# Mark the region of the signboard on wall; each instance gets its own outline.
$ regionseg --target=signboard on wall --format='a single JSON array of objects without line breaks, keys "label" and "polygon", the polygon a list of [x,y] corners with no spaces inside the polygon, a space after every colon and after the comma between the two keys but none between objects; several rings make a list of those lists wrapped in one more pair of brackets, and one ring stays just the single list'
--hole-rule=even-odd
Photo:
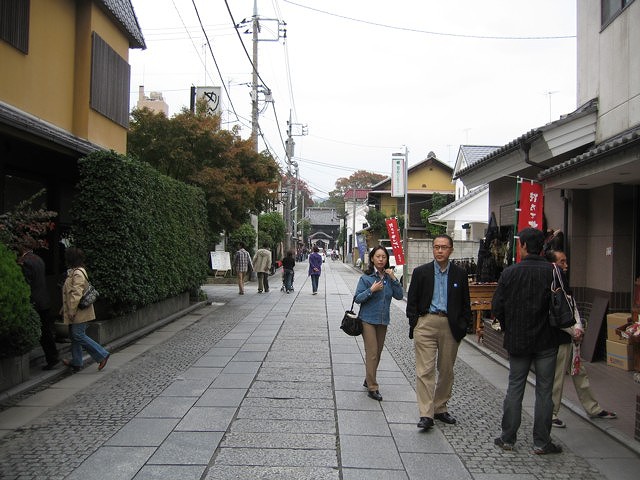
[{"label": "signboard on wall", "polygon": [[221,87],[205,86],[200,86],[196,88],[196,97],[198,100],[203,99],[207,102],[207,108],[206,113],[209,115],[213,115],[219,113],[221,109]]}]

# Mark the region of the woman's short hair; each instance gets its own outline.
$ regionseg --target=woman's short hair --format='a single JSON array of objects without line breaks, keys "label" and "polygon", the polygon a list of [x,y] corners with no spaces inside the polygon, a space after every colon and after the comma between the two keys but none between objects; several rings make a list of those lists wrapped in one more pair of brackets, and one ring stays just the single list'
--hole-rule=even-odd
[{"label": "woman's short hair", "polygon": [[85,262],[85,256],[83,251],[79,248],[71,246],[65,250],[65,262],[68,268],[74,268],[84,266]]},{"label": "woman's short hair", "polygon": [[313,252],[317,252],[315,253],[319,252],[319,248],[318,247],[314,245],[313,248]]}]

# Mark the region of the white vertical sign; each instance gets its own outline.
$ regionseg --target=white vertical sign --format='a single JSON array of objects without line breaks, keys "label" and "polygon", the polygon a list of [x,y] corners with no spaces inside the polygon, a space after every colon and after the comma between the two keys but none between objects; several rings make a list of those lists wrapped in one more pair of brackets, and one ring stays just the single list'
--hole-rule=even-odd
[{"label": "white vertical sign", "polygon": [[200,86],[196,88],[196,99],[204,99],[207,103],[207,109],[206,113],[209,115],[214,115],[220,112],[221,108],[221,87],[205,86]]},{"label": "white vertical sign", "polygon": [[391,197],[404,197],[406,188],[405,181],[405,155],[402,153],[392,153],[392,160],[391,183]]}]

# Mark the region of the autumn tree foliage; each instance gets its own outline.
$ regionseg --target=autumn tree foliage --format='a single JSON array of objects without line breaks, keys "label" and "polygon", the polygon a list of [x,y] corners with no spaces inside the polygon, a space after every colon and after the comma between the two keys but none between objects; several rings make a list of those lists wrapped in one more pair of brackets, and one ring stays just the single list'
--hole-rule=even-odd
[{"label": "autumn tree foliage", "polygon": [[233,230],[248,220],[250,214],[266,210],[277,190],[280,173],[277,162],[266,152],[255,152],[250,140],[243,140],[236,129],[230,131],[221,129],[219,116],[206,115],[200,103],[195,113],[185,109],[170,118],[161,113],[155,113],[145,108],[133,111],[128,140],[128,154],[149,163],[163,173],[177,179],[201,187],[205,193],[210,228],[213,234]]},{"label": "autumn tree foliage", "polygon": [[344,194],[349,190],[353,188],[360,189],[367,189],[387,178],[387,176],[364,170],[358,170],[348,177],[342,177],[337,179],[335,183],[335,189],[329,192],[329,198],[321,205],[335,208],[340,214],[344,213]]}]

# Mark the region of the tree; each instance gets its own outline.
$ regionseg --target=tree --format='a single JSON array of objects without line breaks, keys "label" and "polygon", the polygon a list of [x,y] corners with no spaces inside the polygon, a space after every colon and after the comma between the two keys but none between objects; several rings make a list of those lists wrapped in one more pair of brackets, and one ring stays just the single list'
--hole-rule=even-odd
[{"label": "tree", "polygon": [[447,195],[437,193],[433,193],[431,200],[431,209],[422,209],[420,213],[421,218],[430,237],[434,237],[438,235],[446,232],[446,227],[430,223],[428,217],[445,206],[449,203]]},{"label": "tree", "polygon": [[266,242],[272,248],[276,248],[278,244],[284,240],[285,232],[285,225],[282,216],[277,212],[271,212],[259,216],[258,221],[258,238],[259,246]]},{"label": "tree", "polygon": [[227,250],[231,252],[235,252],[238,244],[243,243],[251,256],[254,254],[254,244],[256,236],[256,232],[252,225],[247,223],[241,225],[230,234]]},{"label": "tree", "polygon": [[368,189],[388,177],[383,175],[363,170],[358,170],[348,177],[342,177],[337,179],[335,183],[335,189],[329,192],[329,198],[320,204],[319,206],[335,208],[338,215],[343,215],[345,211],[345,203],[344,196],[347,191],[353,188],[360,189]]},{"label": "tree", "polygon": [[15,252],[19,252],[19,247],[25,247],[31,249],[48,248],[48,243],[46,237],[48,233],[54,229],[55,225],[52,220],[58,215],[55,211],[44,210],[44,205],[38,209],[33,208],[36,202],[47,190],[43,189],[34,195],[18,204],[12,211],[4,213],[0,215],[0,240]]},{"label": "tree", "polygon": [[230,131],[220,129],[220,117],[205,114],[204,103],[199,103],[195,114],[186,109],[169,119],[163,114],[144,109],[133,111],[128,138],[128,150],[131,155],[149,163],[163,173],[180,180],[200,187],[205,193],[210,228],[213,234],[236,229],[249,218],[249,214],[266,210],[274,198],[280,173],[277,163],[268,152],[254,152],[251,141],[240,139],[237,128]]}]

